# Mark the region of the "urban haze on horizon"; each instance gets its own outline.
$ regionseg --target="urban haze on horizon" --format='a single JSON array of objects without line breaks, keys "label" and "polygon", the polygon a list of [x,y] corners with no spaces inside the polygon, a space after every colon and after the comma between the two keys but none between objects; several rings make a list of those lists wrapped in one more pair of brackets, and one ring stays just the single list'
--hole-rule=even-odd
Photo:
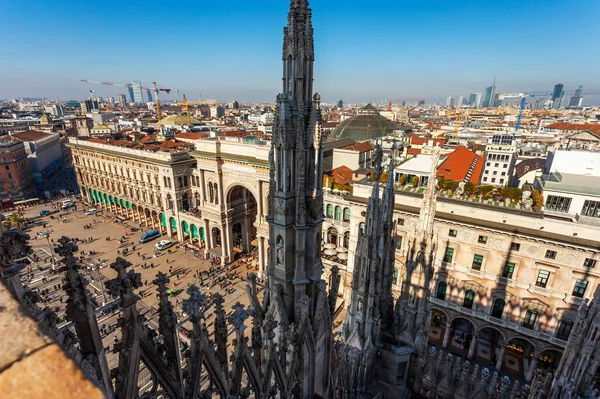
[{"label": "urban haze on horizon", "polygon": [[[600,90],[596,68],[600,58],[597,48],[599,9],[596,1],[579,1],[575,7],[568,2],[553,0],[541,4],[508,0],[484,4],[475,1],[463,2],[460,6],[437,0],[421,4],[405,1],[384,1],[375,5],[362,2],[313,0],[310,5],[320,10],[313,20],[316,30],[315,53],[321,67],[315,71],[315,81],[325,102],[332,103],[341,98],[347,103],[373,103],[400,98],[427,98],[429,103],[442,102],[448,96],[460,97],[484,91],[496,77],[497,93],[549,91],[559,82],[572,91],[583,85],[585,90]],[[91,13],[70,0],[51,3],[38,0],[31,2],[12,2],[4,4],[0,14],[5,21],[0,52],[11,58],[0,66],[0,98],[7,100],[24,97],[69,100],[84,100],[92,88],[98,96],[116,96],[123,92],[115,88],[85,85],[81,79],[122,83],[139,81],[148,86],[155,81],[166,87],[177,88],[190,99],[215,99],[220,101],[273,102],[272,92],[277,92],[279,67],[265,61],[281,55],[281,44],[275,39],[281,32],[277,17],[288,8],[288,0],[252,2],[233,0],[225,9],[217,3],[200,7],[196,1],[153,2],[141,8],[136,0],[125,4],[111,0],[103,3],[101,14]],[[600,96],[589,95],[584,98],[584,105],[600,105]],[[176,93],[162,95],[164,100],[176,100]],[[38,7],[39,13],[31,15],[29,7]],[[139,21],[141,29],[133,29],[135,19]],[[552,28],[542,21],[556,21]],[[19,33],[26,28],[27,36]]]}]

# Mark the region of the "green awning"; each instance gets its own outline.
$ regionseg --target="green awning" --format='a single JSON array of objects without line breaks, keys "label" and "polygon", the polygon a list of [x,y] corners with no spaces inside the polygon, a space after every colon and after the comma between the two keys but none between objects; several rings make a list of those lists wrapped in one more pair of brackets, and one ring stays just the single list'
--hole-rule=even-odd
[{"label": "green awning", "polygon": [[167,226],[166,222],[166,218],[164,214],[161,213],[159,216],[161,224],[165,229]]},{"label": "green awning", "polygon": [[183,221],[182,224],[183,229],[184,233],[189,234],[190,234],[189,227],[188,223],[185,221]]},{"label": "green awning", "polygon": [[198,229],[196,226],[197,225],[192,224],[191,227],[191,236],[194,238],[199,238],[199,234]]}]

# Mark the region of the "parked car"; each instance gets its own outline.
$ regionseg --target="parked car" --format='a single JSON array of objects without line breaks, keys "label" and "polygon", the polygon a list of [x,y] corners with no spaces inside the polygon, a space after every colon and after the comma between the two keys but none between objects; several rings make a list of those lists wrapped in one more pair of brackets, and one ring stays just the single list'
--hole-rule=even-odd
[{"label": "parked car", "polygon": [[161,236],[159,230],[152,230],[143,234],[141,238],[139,240],[140,243],[144,243],[152,240],[156,238]]},{"label": "parked car", "polygon": [[39,211],[39,215],[42,216],[44,216],[50,214],[50,211],[45,209],[43,209]]},{"label": "parked car", "polygon": [[85,215],[93,215],[97,213],[99,211],[95,208],[91,208],[91,209],[85,211]]},{"label": "parked car", "polygon": [[173,241],[169,240],[162,240],[155,245],[156,249],[160,250],[164,250],[172,246],[173,245]]},{"label": "parked car", "polygon": [[62,209],[66,209],[74,206],[74,205],[73,201],[69,199],[70,200],[63,200],[62,205]]}]

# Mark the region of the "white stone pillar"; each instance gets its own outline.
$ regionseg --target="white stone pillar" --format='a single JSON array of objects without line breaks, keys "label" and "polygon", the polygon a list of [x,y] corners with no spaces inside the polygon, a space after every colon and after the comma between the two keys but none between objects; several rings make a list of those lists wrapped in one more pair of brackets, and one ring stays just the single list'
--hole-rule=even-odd
[{"label": "white stone pillar", "polygon": [[533,353],[533,357],[526,374],[525,377],[525,381],[527,382],[531,382],[534,373],[538,363],[538,355],[537,353]]},{"label": "white stone pillar", "polygon": [[451,324],[452,323],[446,323],[445,333],[444,334],[442,346],[443,348],[447,348],[449,339],[450,338]]},{"label": "white stone pillar", "polygon": [[470,360],[472,360],[474,356],[477,343],[477,335],[473,335],[472,338],[469,349],[467,358]]},{"label": "white stone pillar", "polygon": [[506,345],[502,344],[501,347],[500,353],[497,360],[495,367],[498,372],[501,371],[504,357],[506,349]]}]

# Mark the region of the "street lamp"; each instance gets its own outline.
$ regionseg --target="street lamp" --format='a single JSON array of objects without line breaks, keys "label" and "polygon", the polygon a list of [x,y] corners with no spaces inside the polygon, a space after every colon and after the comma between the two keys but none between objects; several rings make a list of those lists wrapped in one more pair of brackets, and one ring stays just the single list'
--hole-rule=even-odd
[{"label": "street lamp", "polygon": [[46,231],[38,233],[39,236],[47,239],[48,247],[51,255],[53,271],[54,269],[54,268],[56,261],[54,254],[54,251],[52,247],[50,242],[50,238],[49,238],[52,233],[51,234],[50,230],[46,230]]}]

